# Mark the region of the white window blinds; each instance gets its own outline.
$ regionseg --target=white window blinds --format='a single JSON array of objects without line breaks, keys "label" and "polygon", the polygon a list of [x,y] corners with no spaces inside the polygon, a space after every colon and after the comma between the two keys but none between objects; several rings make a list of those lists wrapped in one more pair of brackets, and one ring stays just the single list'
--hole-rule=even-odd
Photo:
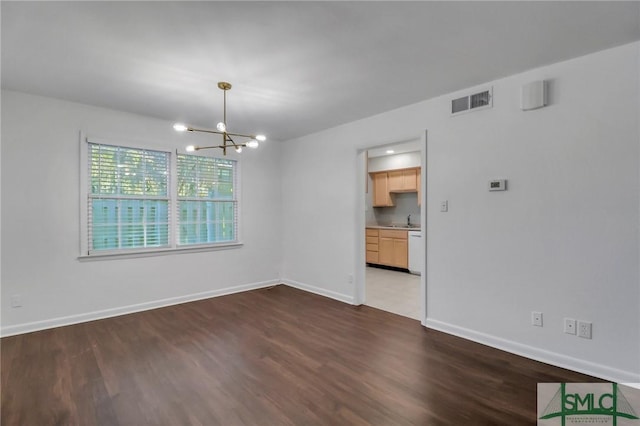
[{"label": "white window blinds", "polygon": [[88,143],[88,151],[89,183],[87,205],[89,254],[99,251],[108,251],[132,249],[169,247],[170,211],[170,154],[165,152],[93,143]]},{"label": "white window blinds", "polygon": [[177,154],[177,189],[178,215],[178,245],[203,244],[230,242],[238,242],[238,213],[236,183],[237,161],[192,155]]}]

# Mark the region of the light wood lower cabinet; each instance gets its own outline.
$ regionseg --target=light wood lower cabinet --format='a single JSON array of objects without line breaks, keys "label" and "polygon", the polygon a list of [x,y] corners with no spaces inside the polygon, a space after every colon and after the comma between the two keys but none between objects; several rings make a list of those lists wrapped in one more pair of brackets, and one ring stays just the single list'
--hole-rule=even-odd
[{"label": "light wood lower cabinet", "polygon": [[408,265],[408,250],[407,231],[399,230],[373,229],[369,228],[366,230],[367,240],[367,246],[366,259],[367,263],[377,264],[407,269]]},{"label": "light wood lower cabinet", "polygon": [[373,263],[377,264],[379,261],[379,230],[367,228],[366,231],[366,263]]}]

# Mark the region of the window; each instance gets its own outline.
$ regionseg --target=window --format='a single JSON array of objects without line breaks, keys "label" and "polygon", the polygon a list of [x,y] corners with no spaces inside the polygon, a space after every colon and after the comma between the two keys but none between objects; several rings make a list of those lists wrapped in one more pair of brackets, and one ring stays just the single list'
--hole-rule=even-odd
[{"label": "window", "polygon": [[235,241],[236,237],[237,211],[237,202],[234,191],[235,183],[235,172],[234,161],[215,158],[178,154],[177,159],[178,181],[179,236],[178,244],[183,245]]},{"label": "window", "polygon": [[87,140],[85,147],[87,166],[87,177],[83,185],[86,189],[86,209],[83,215],[86,226],[83,254],[92,255],[184,248],[199,246],[236,244],[238,236],[237,161],[195,155],[175,154],[171,152],[118,145]]},{"label": "window", "polygon": [[88,202],[89,231],[90,251],[135,248],[167,247],[169,243],[169,153],[89,143],[90,188]]}]

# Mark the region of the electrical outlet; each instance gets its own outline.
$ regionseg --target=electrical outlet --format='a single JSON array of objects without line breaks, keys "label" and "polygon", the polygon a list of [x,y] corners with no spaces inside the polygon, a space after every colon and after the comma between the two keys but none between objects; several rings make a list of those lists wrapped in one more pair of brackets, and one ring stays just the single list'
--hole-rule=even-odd
[{"label": "electrical outlet", "polygon": [[445,201],[441,201],[440,207],[440,211],[443,212],[448,212],[448,200],[443,200]]},{"label": "electrical outlet", "polygon": [[543,325],[543,316],[542,312],[533,311],[532,313],[531,322],[532,320],[532,325],[542,327]]},{"label": "electrical outlet", "polygon": [[583,338],[590,339],[592,338],[592,323],[587,321],[578,321],[578,325],[577,330],[578,336]]},{"label": "electrical outlet", "polygon": [[347,279],[348,283],[353,283],[354,279],[353,274],[352,276],[351,274],[347,276]]},{"label": "electrical outlet", "polygon": [[571,318],[565,318],[564,321],[564,333],[575,335],[576,335],[576,320]]},{"label": "electrical outlet", "polygon": [[15,295],[12,295],[10,301],[11,299],[11,305],[13,308],[17,308],[22,306],[21,297],[20,293]]}]

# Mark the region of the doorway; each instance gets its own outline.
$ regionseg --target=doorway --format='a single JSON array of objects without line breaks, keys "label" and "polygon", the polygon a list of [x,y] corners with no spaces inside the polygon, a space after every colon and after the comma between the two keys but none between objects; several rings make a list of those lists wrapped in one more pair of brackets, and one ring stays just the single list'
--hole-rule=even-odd
[{"label": "doorway", "polygon": [[[362,190],[358,205],[361,212],[358,251],[357,276],[355,302],[418,320],[424,325],[426,316],[426,190],[426,132],[421,138],[374,147],[359,152],[359,171],[358,188]],[[378,174],[386,175],[388,179],[397,179],[400,175],[404,176],[406,186],[385,182],[385,177]],[[387,253],[392,245],[395,249],[393,257]],[[389,200],[380,201],[387,191]],[[413,250],[409,251],[410,234]],[[412,265],[408,266],[411,255],[413,255]],[[388,186],[381,190],[380,183]]]}]

